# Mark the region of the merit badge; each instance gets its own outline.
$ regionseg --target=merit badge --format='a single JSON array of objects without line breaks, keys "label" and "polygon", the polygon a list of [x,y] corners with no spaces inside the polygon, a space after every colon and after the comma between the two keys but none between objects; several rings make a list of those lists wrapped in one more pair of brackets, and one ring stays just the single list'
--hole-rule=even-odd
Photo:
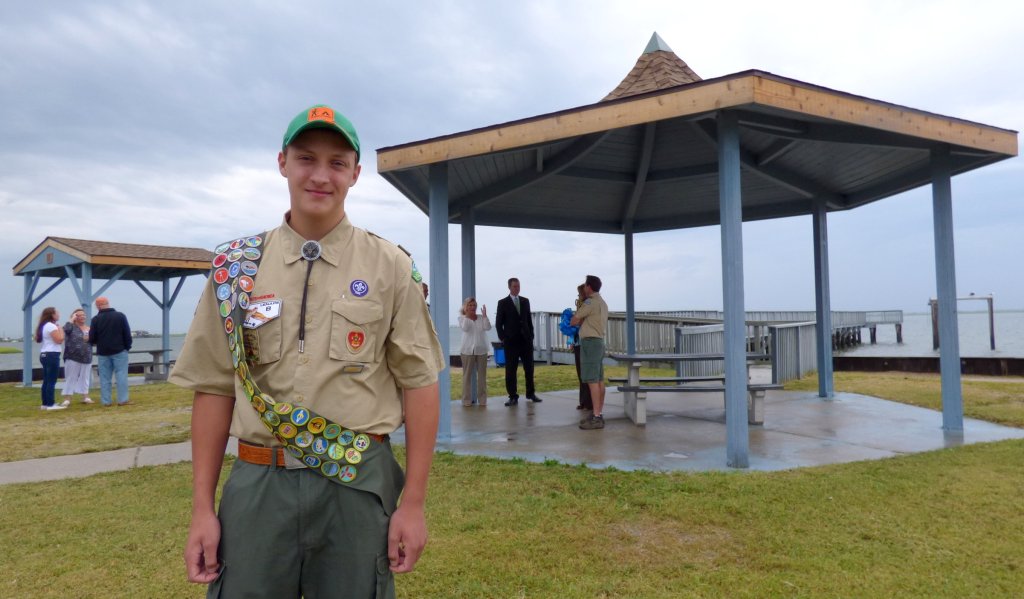
[{"label": "merit badge", "polygon": [[303,452],[299,447],[292,445],[287,445],[286,448],[289,453],[296,459],[301,459],[303,456]]},{"label": "merit badge", "polygon": [[220,313],[222,318],[229,316],[231,312],[231,303],[229,300],[225,300],[220,303],[219,307]]},{"label": "merit badge", "polygon": [[336,463],[332,462],[324,462],[321,468],[322,474],[328,477],[332,477],[336,475],[341,467]]},{"label": "merit badge", "polygon": [[308,422],[310,418],[310,413],[308,409],[302,408],[296,408],[291,414],[291,419],[294,424],[298,426],[303,426]]},{"label": "merit badge", "polygon": [[238,249],[233,249],[227,254],[228,258],[228,261],[234,263],[241,259],[242,255],[242,250]]},{"label": "merit badge", "polygon": [[318,468],[322,462],[321,459],[315,456],[311,456],[307,455],[302,460],[308,467],[313,468]]},{"label": "merit badge", "polygon": [[234,323],[232,317],[227,317],[224,322],[224,329],[227,334],[231,334],[234,329]]},{"label": "merit badge", "polygon": [[296,435],[294,442],[297,446],[302,447],[307,447],[311,445],[314,439],[313,434],[308,431],[304,431]]},{"label": "merit badge", "polygon": [[312,447],[312,451],[317,454],[323,454],[327,451],[328,447],[328,442],[321,437],[316,437],[313,442]]},{"label": "merit badge", "polygon": [[281,435],[287,439],[290,438],[295,437],[298,432],[297,428],[293,425],[289,423],[285,422],[279,426],[278,431]]},{"label": "merit badge", "polygon": [[333,424],[328,424],[323,432],[323,436],[328,439],[332,440],[338,437],[341,432],[341,428],[339,424],[331,423]]},{"label": "merit badge", "polygon": [[412,270],[411,275],[413,280],[417,283],[422,283],[422,276],[418,270],[414,261],[412,263]]},{"label": "merit badge", "polygon": [[292,404],[285,402],[275,404],[274,411],[279,414],[283,415],[287,414],[291,412],[293,408]]},{"label": "merit badge", "polygon": [[263,300],[261,301],[250,301],[250,306],[247,312],[243,327],[247,329],[255,329],[281,316],[282,300]]},{"label": "merit badge", "polygon": [[360,331],[351,331],[348,335],[348,343],[350,350],[354,353],[358,353],[365,341],[365,334]]},{"label": "merit badge", "polygon": [[238,279],[239,288],[246,292],[251,292],[254,287],[254,281],[251,277],[247,276],[243,276]]},{"label": "merit badge", "polygon": [[252,247],[259,247],[262,243],[262,238],[257,236],[253,236],[245,239],[245,245]]},{"label": "merit badge", "polygon": [[354,438],[353,447],[360,451],[365,451],[369,447],[370,443],[370,439],[368,435],[361,433]]},{"label": "merit badge", "polygon": [[224,265],[227,261],[227,255],[223,253],[220,253],[213,259],[212,264],[214,268],[218,268]]},{"label": "merit badge", "polygon": [[288,440],[284,437],[278,432],[273,432],[273,436],[279,443],[283,445],[287,445]]},{"label": "merit badge", "polygon": [[256,410],[261,414],[266,411],[266,405],[260,396],[254,395],[251,401],[251,403]]},{"label": "merit badge", "polygon": [[241,263],[241,269],[242,273],[248,276],[252,276],[256,274],[258,270],[257,266],[254,262],[250,261],[246,261]]},{"label": "merit badge", "polygon": [[354,448],[348,448],[344,454],[345,460],[352,464],[355,464],[361,462],[362,453]]},{"label": "merit badge", "polygon": [[226,242],[221,244],[215,248],[214,253],[219,254],[226,252],[230,247],[230,243]]},{"label": "merit badge", "polygon": [[331,459],[336,460],[340,460],[344,455],[344,448],[340,445],[336,443],[331,444],[328,450],[328,455]]},{"label": "merit badge", "polygon": [[234,278],[240,274],[241,266],[238,262],[234,262],[229,265],[228,272],[229,277]]},{"label": "merit badge", "polygon": [[213,277],[215,282],[219,285],[224,283],[228,280],[229,276],[228,270],[224,268],[218,268],[214,273]]},{"label": "merit badge", "polygon": [[242,249],[243,256],[246,260],[253,261],[259,259],[261,255],[261,251],[258,249],[250,247]]},{"label": "merit badge", "polygon": [[339,471],[338,478],[343,482],[350,482],[356,478],[357,474],[357,469],[351,465],[347,465],[342,467],[340,473]]},{"label": "merit badge", "polygon": [[230,285],[225,283],[220,285],[217,289],[217,298],[220,300],[227,300],[231,295],[232,291]]},{"label": "merit badge", "polygon": [[357,279],[352,281],[350,285],[350,289],[351,293],[357,297],[363,297],[369,292],[369,287],[365,280]]},{"label": "merit badge", "polygon": [[271,411],[266,411],[263,416],[264,420],[272,426],[276,426],[280,424],[280,418],[275,412]]},{"label": "merit badge", "polygon": [[343,446],[347,445],[352,442],[355,435],[354,431],[348,430],[344,430],[338,438],[338,443]]},{"label": "merit badge", "polygon": [[247,310],[249,306],[250,300],[248,293],[243,292],[238,295],[238,304],[243,310]]},{"label": "merit badge", "polygon": [[318,416],[310,420],[307,425],[307,430],[314,434],[319,434],[323,431],[326,426],[326,420],[322,417]]},{"label": "merit badge", "polygon": [[232,251],[241,247],[243,243],[243,239],[236,239],[229,244],[229,247]]}]

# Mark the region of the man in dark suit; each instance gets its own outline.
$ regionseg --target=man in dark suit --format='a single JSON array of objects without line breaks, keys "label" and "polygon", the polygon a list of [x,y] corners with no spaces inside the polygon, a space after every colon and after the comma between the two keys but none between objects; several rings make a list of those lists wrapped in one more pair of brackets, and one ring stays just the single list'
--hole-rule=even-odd
[{"label": "man in dark suit", "polygon": [[534,333],[529,300],[519,295],[520,283],[518,279],[513,277],[508,280],[510,295],[500,300],[497,305],[495,326],[499,340],[503,343],[505,355],[505,378],[506,388],[509,398],[504,406],[514,406],[518,405],[517,378],[518,362],[522,360],[526,384],[526,398],[534,402],[542,402],[534,393],[533,360],[533,343]]}]

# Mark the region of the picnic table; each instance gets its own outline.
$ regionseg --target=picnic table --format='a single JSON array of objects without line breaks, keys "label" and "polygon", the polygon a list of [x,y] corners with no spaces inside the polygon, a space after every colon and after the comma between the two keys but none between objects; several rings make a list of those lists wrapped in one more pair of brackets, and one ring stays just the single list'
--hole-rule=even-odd
[{"label": "picnic table", "polygon": [[168,379],[170,367],[173,363],[167,361],[166,357],[170,350],[160,349],[152,350],[130,350],[128,354],[140,354],[147,353],[152,356],[152,362],[144,366],[144,377],[146,381],[165,381]]},{"label": "picnic table", "polygon": [[[627,365],[628,369],[624,385],[615,388],[623,394],[625,414],[638,426],[646,424],[646,394],[650,392],[694,393],[722,392],[724,398],[725,384],[724,375],[689,377],[653,377],[645,378],[641,376],[641,368],[652,363],[677,363],[715,361],[725,361],[725,353],[674,353],[640,354],[612,353],[608,357]],[[763,401],[766,390],[783,388],[779,384],[756,384],[750,383],[749,369],[752,364],[768,360],[770,356],[760,353],[748,353],[746,357],[748,373],[747,380],[748,410],[748,423],[753,424],[763,424]],[[660,383],[662,382],[676,383],[671,385],[652,385],[646,383]],[[707,381],[720,381],[719,384],[708,385]],[[624,379],[610,379],[611,382],[622,382]]]}]

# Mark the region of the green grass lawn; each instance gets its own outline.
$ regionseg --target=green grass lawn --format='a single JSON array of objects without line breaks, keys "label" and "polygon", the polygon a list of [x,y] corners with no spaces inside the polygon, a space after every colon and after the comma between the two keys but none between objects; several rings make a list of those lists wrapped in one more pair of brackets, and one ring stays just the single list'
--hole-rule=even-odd
[{"label": "green grass lawn", "polygon": [[[896,458],[778,472],[674,473],[633,472],[438,454],[432,471],[428,510],[431,541],[415,573],[398,577],[398,597],[456,598],[897,597],[1013,597],[1024,585],[1024,440],[966,446]],[[202,597],[205,589],[185,582],[181,555],[190,509],[190,465],[182,464],[103,474],[75,480],[0,486],[0,569],[0,597]],[[59,439],[88,446],[84,436],[122,437],[129,422],[148,431],[141,436],[161,443],[158,422],[187,421],[189,396],[165,384],[132,388],[134,408],[79,406],[55,414],[38,411],[38,391],[2,385],[0,396],[25,445],[36,446],[49,426],[67,420]],[[836,389],[927,405],[938,397],[939,376],[890,373],[836,373]],[[991,410],[1006,422],[1024,426],[1021,379],[968,380],[963,383],[965,412]],[[575,376],[571,367],[537,368],[538,390],[570,389]],[[489,370],[490,395],[502,395],[501,371]],[[92,430],[78,435],[76,424],[110,427]],[[809,379],[786,386],[816,388],[816,381]],[[876,393],[867,390],[883,379]]]},{"label": "green grass lawn", "polygon": [[22,350],[16,348],[6,347],[0,347],[0,354],[7,354],[22,353]]}]

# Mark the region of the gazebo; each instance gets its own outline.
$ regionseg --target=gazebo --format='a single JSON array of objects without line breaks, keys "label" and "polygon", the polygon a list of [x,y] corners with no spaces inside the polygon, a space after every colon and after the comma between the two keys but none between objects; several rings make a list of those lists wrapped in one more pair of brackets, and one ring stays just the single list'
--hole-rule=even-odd
[{"label": "gazebo", "polygon": [[[936,279],[940,320],[943,427],[949,434],[963,433],[963,417],[960,378],[950,177],[1017,155],[1017,132],[862,97],[755,70],[702,80],[655,33],[636,65],[616,89],[594,104],[378,150],[378,172],[429,216],[432,314],[444,348],[448,346],[448,223],[462,225],[462,296],[475,295],[475,226],[480,225],[623,234],[624,241],[628,349],[635,352],[633,238],[640,233],[718,224],[721,228],[725,354],[727,464],[733,467],[748,467],[742,229],[744,221],[807,215],[812,223],[815,273],[819,397],[832,398],[831,338],[827,217],[830,212],[850,210],[930,183],[933,193]],[[442,401],[441,436],[450,435],[450,407]]]},{"label": "gazebo", "polygon": [[[13,275],[24,277],[24,293],[22,301],[24,358],[23,369],[23,386],[32,386],[32,369],[33,307],[66,279],[70,281],[87,318],[91,318],[93,301],[118,280],[132,280],[162,311],[162,346],[165,358],[169,355],[170,311],[186,278],[193,275],[208,275],[213,253],[205,249],[146,245],[72,239],[60,237],[47,237],[13,267]],[[160,299],[144,285],[144,281],[161,283]],[[44,278],[56,278],[53,283],[37,294],[39,282]],[[94,291],[93,281],[106,280],[100,288]],[[170,286],[174,278],[179,279],[172,293]]]}]

